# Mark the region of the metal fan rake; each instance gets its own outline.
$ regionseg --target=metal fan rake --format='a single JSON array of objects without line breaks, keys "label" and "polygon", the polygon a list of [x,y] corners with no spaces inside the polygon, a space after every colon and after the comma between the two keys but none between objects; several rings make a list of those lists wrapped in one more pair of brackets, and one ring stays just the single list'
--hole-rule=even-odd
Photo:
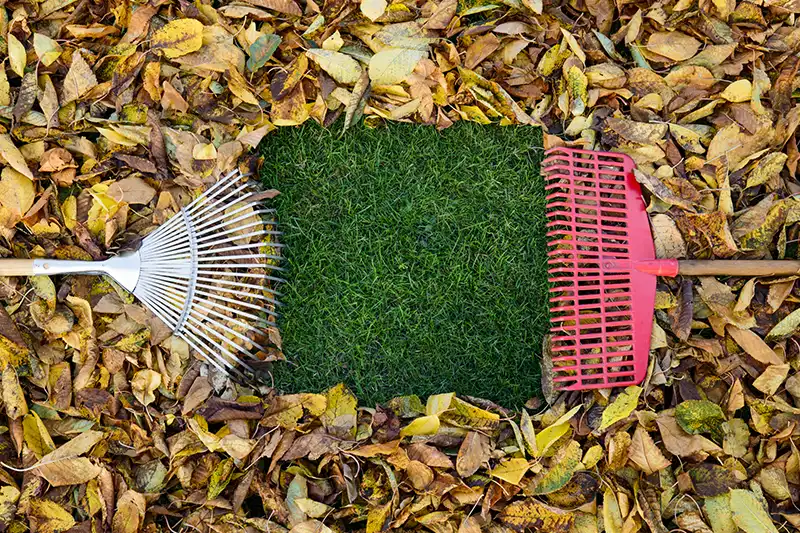
[{"label": "metal fan rake", "polygon": [[274,252],[283,245],[276,242],[280,233],[274,220],[262,218],[275,212],[263,207],[258,193],[240,172],[235,171],[222,178],[196,199],[143,239],[139,249],[96,262],[37,259],[0,259],[0,274],[8,276],[23,275],[48,275],[77,273],[109,275],[142,302],[145,306],[210,363],[222,371],[245,379],[244,371],[254,374],[254,369],[238,355],[244,354],[258,361],[270,350],[261,344],[275,325],[279,295],[270,285],[284,281],[272,274],[283,269],[278,265],[282,258]]}]

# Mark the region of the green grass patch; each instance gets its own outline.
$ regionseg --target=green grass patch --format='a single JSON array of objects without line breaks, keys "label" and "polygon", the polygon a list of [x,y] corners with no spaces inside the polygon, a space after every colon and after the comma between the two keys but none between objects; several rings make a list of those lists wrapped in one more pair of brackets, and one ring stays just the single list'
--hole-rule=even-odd
[{"label": "green grass patch", "polygon": [[421,396],[450,391],[487,398],[513,408],[539,392],[539,362],[542,338],[547,326],[547,296],[543,184],[539,172],[542,133],[531,127],[490,127],[461,123],[441,132],[429,127],[399,124],[375,130],[357,127],[344,135],[312,125],[280,129],[263,142],[263,183],[282,192],[275,200],[283,232],[288,270],[280,322],[288,362],[274,365],[275,386],[286,392],[318,391],[343,380],[366,405],[385,401],[395,396],[414,393]]}]

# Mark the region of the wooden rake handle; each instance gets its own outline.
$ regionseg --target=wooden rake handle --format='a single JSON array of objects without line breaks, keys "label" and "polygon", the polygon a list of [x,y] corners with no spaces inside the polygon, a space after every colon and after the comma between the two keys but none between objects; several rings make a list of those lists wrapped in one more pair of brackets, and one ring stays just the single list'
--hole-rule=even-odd
[{"label": "wooden rake handle", "polygon": [[680,260],[678,264],[678,274],[690,276],[744,276],[755,277],[800,275],[800,260]]}]

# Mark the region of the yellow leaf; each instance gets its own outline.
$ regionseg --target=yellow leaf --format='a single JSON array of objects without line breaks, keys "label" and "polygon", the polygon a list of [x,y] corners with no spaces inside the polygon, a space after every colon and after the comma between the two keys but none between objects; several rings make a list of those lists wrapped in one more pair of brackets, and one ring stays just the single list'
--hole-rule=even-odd
[{"label": "yellow leaf", "polygon": [[753,387],[767,395],[770,396],[776,393],[788,375],[790,368],[789,362],[778,365],[769,365],[764,371],[753,383]]},{"label": "yellow leaf", "polygon": [[374,84],[381,85],[392,85],[405,81],[422,58],[428,56],[426,51],[403,48],[387,47],[371,57],[369,64],[369,75],[370,79]]},{"label": "yellow leaf", "polygon": [[619,504],[614,493],[610,488],[606,488],[603,497],[603,520],[606,533],[622,533],[623,523],[623,519],[619,505]]},{"label": "yellow leaf", "polygon": [[455,393],[446,393],[444,394],[433,395],[428,397],[426,407],[426,415],[438,415],[449,409],[452,401],[455,396]]},{"label": "yellow leaf", "polygon": [[193,146],[192,155],[195,160],[213,160],[217,158],[217,151],[215,145],[212,143],[199,143]]},{"label": "yellow leaf", "polygon": [[0,62],[0,106],[9,106],[11,103],[11,99],[10,86],[5,68],[5,62]]},{"label": "yellow leaf", "polygon": [[767,512],[764,506],[754,494],[747,490],[739,489],[735,489],[730,491],[730,504],[733,515],[733,523],[746,533],[777,533],[778,531],[771,517]]},{"label": "yellow leaf", "polygon": [[136,141],[132,140],[125,136],[112,129],[96,126],[96,130],[104,137],[110,141],[116,144],[123,146],[133,147],[137,145]]},{"label": "yellow leaf", "polygon": [[7,209],[10,213],[12,217],[12,226],[17,223],[32,206],[35,196],[35,187],[32,181],[18,172],[9,167],[5,167],[2,171],[0,182],[0,205]]},{"label": "yellow leaf", "polygon": [[203,46],[203,25],[200,21],[193,19],[177,19],[171,21],[155,32],[153,34],[151,41],[152,48],[161,50],[165,57],[172,59],[197,51]]},{"label": "yellow leaf", "polygon": [[74,229],[77,223],[77,198],[74,196],[69,196],[64,201],[61,207],[65,225],[71,232]]},{"label": "yellow leaf", "polygon": [[131,388],[134,395],[145,407],[155,400],[154,392],[161,384],[162,378],[161,374],[153,370],[145,369],[135,373],[131,382]]},{"label": "yellow leaf", "polygon": [[512,503],[504,508],[498,518],[500,523],[518,532],[529,531],[552,533],[571,533],[575,517],[574,513],[548,506],[532,498],[523,500]]},{"label": "yellow leaf", "polygon": [[642,388],[637,386],[629,386],[604,410],[601,419],[601,423],[598,429],[600,432],[613,424],[628,417],[636,407]]},{"label": "yellow leaf", "polygon": [[538,454],[538,450],[536,440],[536,435],[530,415],[528,414],[526,410],[522,410],[522,413],[520,423],[520,428],[524,441],[525,446],[527,451],[531,456],[536,457]]},{"label": "yellow leaf", "polygon": [[570,110],[574,116],[580,115],[585,111],[588,100],[588,78],[578,67],[572,66],[567,73],[567,87],[570,100]]},{"label": "yellow leaf", "polygon": [[491,476],[505,481],[514,485],[518,485],[529,468],[529,464],[527,460],[522,458],[511,458],[501,463],[490,471]]},{"label": "yellow leaf", "polygon": [[324,516],[330,512],[333,509],[329,506],[309,498],[296,498],[295,503],[300,510],[311,518],[319,518]]},{"label": "yellow leaf", "polygon": [[536,436],[536,441],[537,453],[534,457],[542,457],[550,448],[554,444],[570,430],[570,424],[567,422],[559,424],[554,424],[540,431]]},{"label": "yellow leaf", "polygon": [[578,58],[582,63],[586,64],[586,55],[578,43],[575,37],[568,31],[562,27],[561,29],[562,35],[564,39],[568,46],[571,50]]},{"label": "yellow leaf", "polygon": [[344,45],[344,41],[341,36],[340,32],[337,30],[322,43],[322,48],[326,50],[337,51]]},{"label": "yellow leaf", "polygon": [[340,438],[348,438],[352,439],[355,435],[357,419],[357,400],[350,390],[341,382],[327,391],[326,396],[327,399],[325,412],[320,417],[322,423],[328,432]]},{"label": "yellow leaf", "polygon": [[601,445],[597,444],[588,449],[585,453],[581,462],[583,463],[585,469],[589,470],[593,468],[600,460],[603,456],[603,450]]},{"label": "yellow leaf", "polygon": [[234,95],[235,95],[244,102],[257,106],[260,102],[250,90],[245,79],[239,71],[235,69],[230,69],[227,71],[228,75],[228,87]]},{"label": "yellow leaf", "polygon": [[56,449],[56,447],[47,429],[36,412],[31,412],[23,418],[23,433],[25,442],[29,449],[39,458],[44,456]]},{"label": "yellow leaf", "polygon": [[533,455],[536,457],[544,455],[547,450],[559,439],[569,431],[570,427],[569,420],[581,409],[581,404],[574,407],[559,418],[549,426],[541,431],[536,436],[536,447],[537,453]]},{"label": "yellow leaf", "polygon": [[127,490],[121,495],[116,503],[111,529],[113,533],[137,533],[140,529],[139,527],[144,517],[147,503],[143,495],[131,490]]},{"label": "yellow leaf", "polygon": [[306,56],[317,64],[326,72],[338,82],[347,85],[355,84],[361,76],[362,69],[358,62],[351,57],[345,54],[328,50],[320,49],[310,49],[306,51]]},{"label": "yellow leaf", "polygon": [[751,99],[753,88],[750,80],[744,79],[739,79],[729,85],[720,95],[720,97],[730,102],[737,103],[745,102]]},{"label": "yellow leaf", "polygon": [[8,32],[7,36],[8,54],[11,68],[18,76],[23,77],[25,68],[27,61],[27,57],[25,49],[23,45],[12,32]]},{"label": "yellow leaf", "polygon": [[534,479],[526,490],[528,494],[537,495],[542,495],[554,492],[562,488],[568,483],[576,471],[584,468],[580,461],[582,453],[580,444],[574,440],[570,440],[567,445],[558,450],[550,467],[538,475]]},{"label": "yellow leaf", "polygon": [[27,178],[32,180],[34,177],[23,156],[19,149],[14,144],[9,134],[4,133],[0,135],[0,156],[15,170]]},{"label": "yellow leaf", "polygon": [[38,33],[34,33],[33,38],[34,49],[38,57],[44,66],[49,66],[59,58],[62,52],[62,48],[56,41],[45,35]]},{"label": "yellow leaf", "polygon": [[21,386],[15,368],[8,364],[2,372],[2,398],[5,405],[6,413],[9,419],[14,420],[24,416],[28,413],[28,408],[24,393]]},{"label": "yellow leaf", "polygon": [[401,430],[400,435],[403,436],[430,435],[436,434],[439,431],[440,423],[438,416],[434,415],[429,415],[415,419]]},{"label": "yellow leaf", "polygon": [[385,504],[371,507],[367,513],[366,533],[379,533],[388,529],[388,524],[391,519],[391,511],[392,504],[391,500]]},{"label": "yellow leaf", "polygon": [[363,14],[372,21],[374,21],[383,15],[388,5],[386,0],[361,0],[360,5],[360,9]]},{"label": "yellow leaf", "polygon": [[60,505],[54,501],[36,498],[30,500],[30,509],[29,514],[32,523],[36,524],[36,531],[42,533],[53,533],[65,531],[71,528],[75,525],[75,521],[70,513]]}]

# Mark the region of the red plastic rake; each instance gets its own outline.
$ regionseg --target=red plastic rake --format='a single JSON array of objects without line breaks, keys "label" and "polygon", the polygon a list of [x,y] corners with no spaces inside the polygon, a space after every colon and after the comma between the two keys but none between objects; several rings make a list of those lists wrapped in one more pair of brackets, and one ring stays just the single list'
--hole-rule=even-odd
[{"label": "red plastic rake", "polygon": [[633,385],[641,382],[647,371],[654,307],[656,277],[720,275],[762,276],[799,274],[800,261],[737,260],[683,261],[672,259],[655,260],[655,251],[641,190],[633,175],[634,163],[628,156],[614,153],[557,148],[549,150],[543,164],[547,197],[548,236],[549,240],[548,260],[551,288],[551,350],[554,367],[554,388],[558,390],[580,390]]}]

